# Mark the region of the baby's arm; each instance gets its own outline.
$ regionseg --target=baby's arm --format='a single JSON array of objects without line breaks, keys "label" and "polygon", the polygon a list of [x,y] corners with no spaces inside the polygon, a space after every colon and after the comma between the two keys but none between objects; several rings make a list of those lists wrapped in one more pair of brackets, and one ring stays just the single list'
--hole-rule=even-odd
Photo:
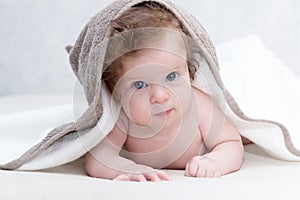
[{"label": "baby's arm", "polygon": [[239,170],[242,164],[243,160],[244,151],[242,142],[241,137],[237,131],[232,125],[225,117],[221,110],[216,106],[212,102],[210,98],[205,94],[200,91],[196,94],[200,103],[200,131],[205,145],[210,153],[203,156],[195,156],[187,163],[186,168],[186,175],[196,177],[216,177],[230,173]]},{"label": "baby's arm", "polygon": [[141,181],[145,181],[149,180],[151,181],[170,180],[169,176],[164,172],[160,170],[154,170],[153,168],[143,165],[136,164],[136,163],[119,155],[121,149],[127,138],[127,135],[120,130],[117,125],[116,125],[112,131],[94,148],[87,154],[86,161],[86,171],[90,176],[108,179],[120,180]]}]

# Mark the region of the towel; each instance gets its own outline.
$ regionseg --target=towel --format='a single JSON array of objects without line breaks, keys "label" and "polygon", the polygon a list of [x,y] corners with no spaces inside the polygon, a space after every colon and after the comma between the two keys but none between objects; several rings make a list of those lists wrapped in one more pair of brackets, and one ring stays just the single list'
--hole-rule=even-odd
[{"label": "towel", "polygon": [[[43,137],[38,137],[33,134],[34,139],[23,141],[28,143],[25,148],[20,151],[11,149],[19,153],[12,153],[4,159],[1,158],[0,168],[12,170],[30,170],[47,168],[63,164],[74,160],[82,156],[100,142],[109,132],[114,126],[116,122],[116,117],[111,114],[116,112],[111,104],[117,105],[117,103],[111,96],[107,90],[103,85],[101,79],[101,74],[103,70],[105,54],[110,32],[109,26],[110,22],[130,7],[145,1],[143,0],[119,0],[112,3],[94,16],[89,21],[84,27],[73,46],[67,46],[66,49],[69,53],[69,58],[70,64],[78,80],[78,83],[75,88],[72,120],[62,125],[56,127]],[[165,7],[173,13],[180,21],[188,32],[190,36],[200,49],[202,58],[201,63],[201,68],[197,69],[192,85],[208,93],[214,101],[226,115],[233,125],[237,128],[241,135],[246,137],[254,141],[265,141],[259,143],[270,153],[279,158],[290,160],[300,160],[300,151],[294,145],[289,131],[282,123],[271,120],[254,119],[247,117],[238,105],[223,83],[220,74],[218,61],[215,48],[207,33],[198,20],[183,9],[166,0],[154,0],[159,4]],[[12,138],[9,129],[8,132],[1,131],[2,138]],[[269,141],[269,143],[263,143],[269,139],[268,135],[273,135],[278,136],[276,141]],[[22,143],[21,138],[17,136],[12,139]],[[14,120],[15,123],[22,121],[22,116]],[[85,99],[81,99],[78,94],[84,94]],[[274,148],[279,148],[281,151],[274,151]],[[254,139],[253,135],[258,136],[258,140]],[[5,148],[0,152],[6,152]],[[15,142],[7,140],[8,143]],[[31,138],[31,133],[27,135]]]}]

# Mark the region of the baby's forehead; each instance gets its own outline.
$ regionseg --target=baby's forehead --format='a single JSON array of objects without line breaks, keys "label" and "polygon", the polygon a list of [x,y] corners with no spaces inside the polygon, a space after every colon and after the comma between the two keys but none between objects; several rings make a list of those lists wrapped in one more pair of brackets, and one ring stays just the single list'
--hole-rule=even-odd
[{"label": "baby's forehead", "polygon": [[164,80],[169,73],[176,71],[181,71],[182,73],[186,71],[186,64],[184,63],[179,63],[178,65],[174,65],[172,66],[154,62],[152,63],[148,63],[134,66],[126,71],[123,72],[122,77],[121,77],[124,82],[137,80],[150,81],[148,82],[159,81]]},{"label": "baby's forehead", "polygon": [[122,68],[124,73],[133,69],[134,68],[140,68],[136,70],[140,70],[143,69],[147,70],[151,69],[156,70],[165,70],[176,67],[179,67],[186,64],[187,63],[186,58],[186,54],[181,55],[171,51],[163,49],[143,49],[141,50],[135,52],[135,53],[128,56],[124,56],[124,57],[121,62]]}]

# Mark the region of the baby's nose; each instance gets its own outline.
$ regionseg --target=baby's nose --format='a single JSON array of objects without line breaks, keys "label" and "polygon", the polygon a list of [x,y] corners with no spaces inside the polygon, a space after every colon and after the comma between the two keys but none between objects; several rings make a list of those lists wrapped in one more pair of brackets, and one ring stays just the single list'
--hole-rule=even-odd
[{"label": "baby's nose", "polygon": [[152,85],[151,86],[151,94],[150,99],[151,103],[156,104],[160,104],[166,101],[170,98],[170,93],[169,89],[166,88],[166,87],[159,85],[154,84]]}]

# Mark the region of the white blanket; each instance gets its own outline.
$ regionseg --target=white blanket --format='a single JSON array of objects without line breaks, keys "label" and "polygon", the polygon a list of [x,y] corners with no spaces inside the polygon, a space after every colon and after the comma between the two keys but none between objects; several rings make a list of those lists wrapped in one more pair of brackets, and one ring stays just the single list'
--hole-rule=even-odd
[{"label": "white blanket", "polygon": [[[221,65],[220,73],[227,88],[238,103],[240,107],[247,116],[256,119],[264,119],[273,120],[282,123],[288,130],[290,134],[291,140],[295,147],[300,150],[300,127],[299,122],[300,104],[300,79],[283,64],[269,49],[265,47],[262,41],[258,38],[254,36],[247,36],[247,37],[221,44],[217,48]],[[276,157],[288,160],[300,160],[299,158],[292,155],[286,149],[282,134],[277,134],[276,131],[266,130],[257,131],[253,131],[243,135],[248,138]]]},{"label": "white blanket", "polygon": [[42,199],[61,200],[79,199],[86,200],[152,200],[202,199],[207,200],[256,200],[265,199],[280,200],[284,199],[291,200],[298,200],[300,196],[299,186],[300,174],[300,162],[288,162],[282,161],[272,158],[259,149],[256,145],[253,144],[246,147],[244,163],[241,169],[237,172],[218,178],[213,179],[205,178],[196,178],[184,177],[184,170],[177,170],[167,171],[170,175],[173,181],[165,182],[129,182],[113,181],[89,177],[85,174],[84,167],[84,157],[69,164],[41,171],[30,172],[10,171],[6,171],[0,170],[0,200],[38,200]]}]

